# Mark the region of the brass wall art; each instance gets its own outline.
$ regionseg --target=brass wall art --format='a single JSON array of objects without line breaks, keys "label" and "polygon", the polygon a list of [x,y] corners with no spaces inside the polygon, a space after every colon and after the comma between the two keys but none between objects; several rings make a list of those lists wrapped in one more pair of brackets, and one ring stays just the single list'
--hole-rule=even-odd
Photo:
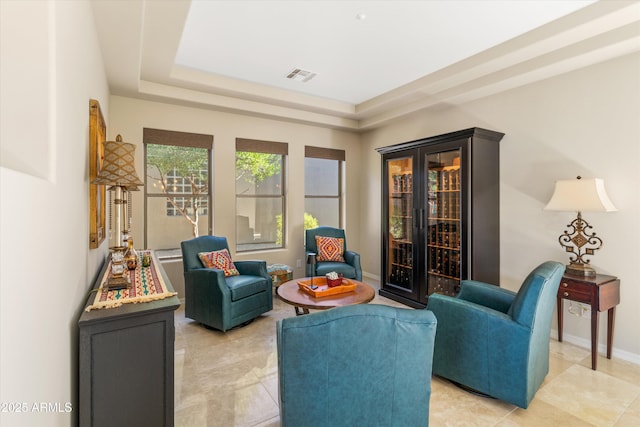
[{"label": "brass wall art", "polygon": [[106,126],[98,100],[90,99],[90,125],[89,130],[90,134],[89,141],[89,164],[90,178],[89,176],[90,198],[90,249],[98,248],[104,240],[106,236],[106,189],[105,185],[91,184],[98,175],[102,167],[104,155],[104,148],[103,143],[106,139]]}]

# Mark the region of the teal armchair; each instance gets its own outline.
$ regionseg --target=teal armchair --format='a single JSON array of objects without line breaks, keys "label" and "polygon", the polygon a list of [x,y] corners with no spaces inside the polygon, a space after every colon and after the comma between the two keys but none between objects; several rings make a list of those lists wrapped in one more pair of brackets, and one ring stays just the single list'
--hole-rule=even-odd
[{"label": "teal armchair", "polygon": [[346,306],[302,316],[281,319],[277,323],[277,338],[280,416],[281,426],[286,427],[395,426],[428,426],[431,386],[431,365],[436,324],[436,317],[428,310],[415,310],[370,304]]},{"label": "teal armchair", "polygon": [[317,262],[314,270],[312,265],[307,264],[306,273],[307,277],[316,276],[323,276],[328,273],[333,271],[343,274],[343,277],[362,281],[362,272],[361,268],[360,255],[356,252],[347,250],[346,238],[344,230],[326,226],[321,226],[313,229],[307,229],[305,232],[305,250],[307,255],[311,253],[318,253],[318,250],[315,237],[320,236],[340,238],[344,239],[344,247],[343,249],[345,262],[337,262],[331,261]]},{"label": "teal armchair", "polygon": [[201,236],[181,243],[183,260],[185,287],[185,316],[213,328],[224,331],[252,320],[263,313],[273,309],[272,280],[268,274],[265,261],[233,261],[240,275],[225,277],[222,270],[204,267],[197,253],[229,249],[226,237],[206,236]]},{"label": "teal armchair", "polygon": [[565,268],[561,263],[548,261],[538,266],[528,275],[517,293],[478,281],[463,280],[459,294],[455,298],[433,293],[429,298],[427,308],[433,312],[438,320],[438,332],[436,337],[433,361],[433,373],[479,392],[526,409],[549,371],[549,346],[551,322],[559,284]]}]

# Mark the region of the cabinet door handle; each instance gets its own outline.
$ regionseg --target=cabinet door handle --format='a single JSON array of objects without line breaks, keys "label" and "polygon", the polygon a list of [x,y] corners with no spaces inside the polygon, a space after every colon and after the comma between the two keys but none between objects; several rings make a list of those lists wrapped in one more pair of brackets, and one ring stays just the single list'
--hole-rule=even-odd
[{"label": "cabinet door handle", "polygon": [[567,292],[565,292],[563,293],[564,297],[568,297],[569,295],[569,293]]},{"label": "cabinet door handle", "polygon": [[568,285],[565,281],[564,283],[563,281],[562,286],[566,288],[567,286],[568,288]]},{"label": "cabinet door handle", "polygon": [[415,209],[414,212],[414,227],[420,229],[424,228],[424,210],[422,209]]}]

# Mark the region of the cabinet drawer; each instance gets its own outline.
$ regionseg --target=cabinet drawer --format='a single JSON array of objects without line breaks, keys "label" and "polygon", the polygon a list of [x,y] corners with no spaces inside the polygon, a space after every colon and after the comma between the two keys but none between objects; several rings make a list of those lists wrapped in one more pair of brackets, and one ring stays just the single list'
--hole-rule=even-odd
[{"label": "cabinet drawer", "polygon": [[560,289],[558,295],[563,298],[582,303],[591,304],[591,298],[590,294],[587,294],[579,292],[572,291],[570,290]]},{"label": "cabinet drawer", "polygon": [[560,284],[558,291],[558,296],[575,301],[584,303],[591,304],[591,287],[589,284],[563,279]]},{"label": "cabinet drawer", "polygon": [[573,280],[563,278],[560,284],[559,289],[568,290],[582,293],[591,294],[592,288],[590,284],[582,282],[578,282]]}]

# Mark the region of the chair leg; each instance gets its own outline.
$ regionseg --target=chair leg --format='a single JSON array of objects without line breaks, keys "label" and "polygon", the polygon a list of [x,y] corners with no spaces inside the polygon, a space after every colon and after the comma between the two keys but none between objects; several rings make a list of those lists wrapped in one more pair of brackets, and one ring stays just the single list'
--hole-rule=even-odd
[{"label": "chair leg", "polygon": [[309,314],[309,309],[300,307],[298,306],[294,306],[295,311],[297,316],[308,314]]}]

